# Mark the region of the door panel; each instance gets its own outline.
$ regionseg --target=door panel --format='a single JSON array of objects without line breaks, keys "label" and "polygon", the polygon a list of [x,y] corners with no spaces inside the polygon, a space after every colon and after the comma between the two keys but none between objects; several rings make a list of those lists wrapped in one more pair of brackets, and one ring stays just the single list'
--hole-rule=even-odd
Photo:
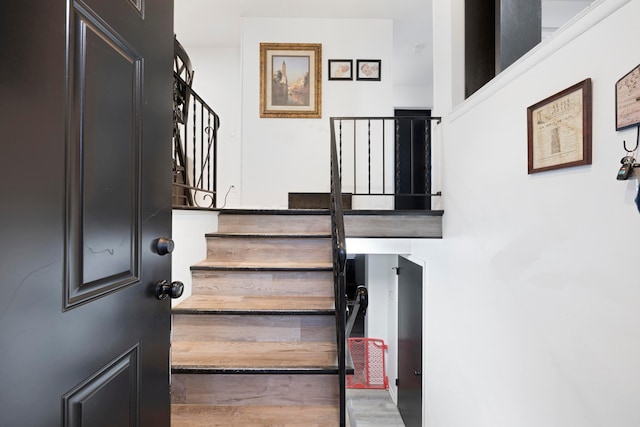
[{"label": "door panel", "polygon": [[63,418],[65,427],[87,426],[104,427],[117,427],[135,426],[138,420],[139,382],[138,384],[139,371],[138,367],[139,345],[135,347],[122,356],[111,362],[97,373],[63,397]]},{"label": "door panel", "polygon": [[0,426],[169,426],[169,347],[170,301],[158,301],[153,294],[157,281],[170,278],[170,258],[155,254],[153,243],[159,236],[171,236],[171,161],[172,107],[173,1],[92,0],[87,2],[58,0],[33,0],[17,2],[0,2],[0,56],[4,59],[0,72],[0,121],[5,177],[0,183],[3,246],[0,250],[0,379]]},{"label": "door panel", "polygon": [[422,357],[422,314],[423,294],[422,290],[423,282],[422,267],[402,257],[398,257],[398,373],[398,408],[406,427],[422,427],[422,374],[423,370]]},{"label": "door panel", "polygon": [[70,208],[68,215],[70,273],[67,308],[138,282],[140,259],[139,201],[140,183],[140,158],[141,134],[140,130],[141,58],[117,35],[106,30],[106,23],[80,9],[75,12],[72,36],[73,58],[71,105],[70,160],[67,174],[70,184],[67,196]]}]

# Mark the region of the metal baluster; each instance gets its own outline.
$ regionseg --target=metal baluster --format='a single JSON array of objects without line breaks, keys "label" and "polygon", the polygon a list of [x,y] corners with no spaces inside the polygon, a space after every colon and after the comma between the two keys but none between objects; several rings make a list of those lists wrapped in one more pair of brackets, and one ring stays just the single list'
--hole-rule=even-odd
[{"label": "metal baluster", "polygon": [[368,194],[371,194],[371,120],[368,120]]},{"label": "metal baluster", "polygon": [[200,183],[199,188],[204,188],[204,160],[205,162],[204,153],[205,135],[204,126],[204,105],[200,104],[201,109],[200,130],[200,169],[199,167]]},{"label": "metal baluster", "polygon": [[343,151],[342,127],[342,120],[340,120],[339,123],[339,171],[340,176],[339,178],[341,183],[342,171]]},{"label": "metal baluster", "polygon": [[215,124],[214,133],[214,138],[213,157],[212,162],[213,160],[213,185],[212,189],[214,193],[213,194],[213,207],[217,206],[217,137],[219,125],[219,118],[216,114],[214,117],[214,126]]},{"label": "metal baluster", "polygon": [[356,149],[357,141],[357,133],[356,129],[357,127],[357,121],[355,118],[353,121],[354,125],[353,127],[354,131],[353,144],[353,174],[354,178],[353,187],[353,195],[357,194],[357,179],[356,175],[357,159],[357,153]]},{"label": "metal baluster", "polygon": [[400,122],[397,117],[395,120],[395,193],[398,194],[400,193]]},{"label": "metal baluster", "polygon": [[207,166],[207,180],[206,189],[211,191],[211,163],[212,159],[211,152],[212,149],[209,143],[214,136],[214,131],[211,127],[211,113],[209,112],[207,116],[207,129],[209,129],[210,135],[208,139],[207,146],[207,155],[208,159]]},{"label": "metal baluster", "polygon": [[[410,119],[410,166],[409,170],[410,174],[409,178],[410,182],[410,194],[415,194],[414,170],[414,159],[415,155],[414,150],[414,143],[415,134],[414,123],[414,119]],[[410,198],[413,200],[413,197]]]},{"label": "metal baluster", "polygon": [[[432,159],[431,154],[432,144],[431,125],[431,121],[427,118],[425,121],[425,194],[431,194],[432,190],[431,180],[432,166]],[[425,202],[429,201],[425,206],[426,210],[431,208],[431,199],[426,195]]]},{"label": "metal baluster", "polygon": [[[192,168],[193,170],[193,178],[192,185],[196,185],[197,181],[196,176],[196,166],[197,144],[197,136],[196,138],[197,131],[196,127],[197,123],[197,117],[196,98],[197,97],[193,96],[193,140],[192,138],[193,144],[192,150],[193,156],[192,160],[193,164]],[[193,206],[195,206],[195,200],[192,190],[188,190],[191,192],[193,200],[194,201]],[[188,164],[188,160],[186,163]]]},{"label": "metal baluster", "polygon": [[386,169],[385,155],[386,135],[385,124],[386,126],[386,120],[382,118],[382,182],[383,186],[382,191],[383,194],[386,194],[386,179],[385,175]]}]

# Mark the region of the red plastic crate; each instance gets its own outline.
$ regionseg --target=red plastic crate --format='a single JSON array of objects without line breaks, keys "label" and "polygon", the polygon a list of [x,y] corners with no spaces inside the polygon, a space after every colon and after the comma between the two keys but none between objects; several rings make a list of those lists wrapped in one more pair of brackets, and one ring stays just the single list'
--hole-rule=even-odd
[{"label": "red plastic crate", "polygon": [[348,338],[348,346],[354,365],[354,375],[347,375],[347,388],[370,389],[388,389],[388,378],[386,374],[385,351],[388,348],[382,339],[366,338]]}]

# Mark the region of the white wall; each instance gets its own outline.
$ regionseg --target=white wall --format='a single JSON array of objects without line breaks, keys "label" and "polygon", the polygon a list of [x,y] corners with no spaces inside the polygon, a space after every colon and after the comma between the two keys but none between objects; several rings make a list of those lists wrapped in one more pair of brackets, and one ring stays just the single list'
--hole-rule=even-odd
[{"label": "white wall", "polygon": [[[329,116],[391,115],[394,108],[430,108],[432,104],[431,76],[425,76],[424,86],[401,86],[396,83],[394,68],[403,76],[421,67],[423,62],[430,61],[431,49],[430,44],[403,47],[400,51],[393,49],[394,39],[401,30],[394,30],[392,20],[351,19],[250,18],[243,18],[241,37],[242,48],[223,46],[207,46],[201,41],[194,45],[184,44],[195,70],[194,88],[214,109],[221,117],[218,152],[218,206],[232,207],[263,208],[286,208],[288,192],[328,192],[328,172]],[[322,119],[259,119],[259,46],[260,42],[318,42],[323,44],[322,66],[323,70],[322,88],[323,114]],[[382,82],[327,81],[327,61],[331,59],[361,59],[382,59]],[[363,208],[375,208],[380,204],[386,206],[387,200],[379,198],[373,200],[360,198],[354,202],[363,204]],[[181,20],[176,23],[176,35],[189,31],[182,27],[186,23]]]},{"label": "white wall", "polygon": [[549,36],[555,31],[580,13],[593,2],[590,0],[584,0],[580,1],[576,0],[556,0],[552,1],[543,1],[541,10],[543,26],[542,31],[542,40]]},{"label": "white wall", "polygon": [[[634,141],[636,130],[615,132],[614,87],[616,81],[640,62],[633,47],[640,38],[640,0],[607,0],[597,2],[579,20],[544,42],[458,108],[447,109],[459,87],[452,87],[450,76],[438,83],[461,47],[450,44],[453,36],[443,31],[436,39],[436,52],[450,49],[443,62],[437,55],[435,110],[446,117],[440,128],[443,168],[444,239],[440,241],[413,241],[412,254],[426,261],[425,281],[429,297],[426,303],[427,373],[426,398],[427,426],[434,427],[599,427],[603,426],[632,427],[640,425],[640,282],[636,276],[640,218],[633,202],[638,181],[619,182],[614,179],[623,153],[622,140]],[[593,165],[527,175],[527,107],[588,77],[593,79]],[[450,30],[460,24],[455,21],[456,2],[434,19]]]},{"label": "white wall", "polygon": [[171,255],[172,261],[172,281],[180,281],[184,283],[185,289],[182,297],[171,302],[174,306],[191,295],[192,281],[190,267],[206,258],[206,243],[205,234],[217,231],[218,223],[218,212],[186,210],[173,210],[172,223],[172,238],[175,244],[175,249]]},{"label": "white wall", "polygon": [[217,206],[229,208],[239,207],[240,203],[239,189],[241,180],[241,170],[240,159],[242,135],[241,130],[241,80],[240,49],[231,47],[215,47],[185,46],[195,72],[193,86],[194,90],[209,104],[220,117],[221,125],[218,134],[218,160],[217,165],[218,193]]},{"label": "white wall", "polygon": [[392,267],[397,267],[397,255],[366,255],[366,283],[369,296],[369,302],[367,314],[365,318],[365,337],[370,338],[382,339],[389,348],[385,353],[386,363],[386,372],[389,382],[389,390],[394,401],[397,402],[397,387],[394,382],[397,377],[397,356],[398,352],[397,339],[397,319],[398,315],[397,300],[397,276]]},{"label": "white wall", "polygon": [[[242,85],[242,152],[241,156],[242,176],[240,191],[244,208],[287,208],[288,192],[327,192],[329,188],[329,116],[377,115],[391,115],[393,111],[392,89],[393,83],[392,38],[393,34],[392,21],[388,20],[249,18],[244,18],[241,37]],[[322,43],[322,119],[259,118],[259,47],[261,42],[290,43]],[[327,81],[327,59],[346,59],[362,59],[382,59],[382,80],[378,82],[350,81]]]}]

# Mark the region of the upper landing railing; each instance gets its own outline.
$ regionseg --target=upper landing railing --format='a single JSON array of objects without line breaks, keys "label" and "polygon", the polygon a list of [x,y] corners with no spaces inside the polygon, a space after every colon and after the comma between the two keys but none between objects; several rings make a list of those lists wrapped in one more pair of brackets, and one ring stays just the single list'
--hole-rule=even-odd
[{"label": "upper landing railing", "polygon": [[440,117],[424,116],[397,116],[395,117],[335,117],[330,119],[337,149],[338,167],[343,193],[355,196],[363,196],[368,199],[365,205],[379,209],[398,210],[431,210],[431,197],[441,195],[432,191],[432,122],[440,123]]}]

